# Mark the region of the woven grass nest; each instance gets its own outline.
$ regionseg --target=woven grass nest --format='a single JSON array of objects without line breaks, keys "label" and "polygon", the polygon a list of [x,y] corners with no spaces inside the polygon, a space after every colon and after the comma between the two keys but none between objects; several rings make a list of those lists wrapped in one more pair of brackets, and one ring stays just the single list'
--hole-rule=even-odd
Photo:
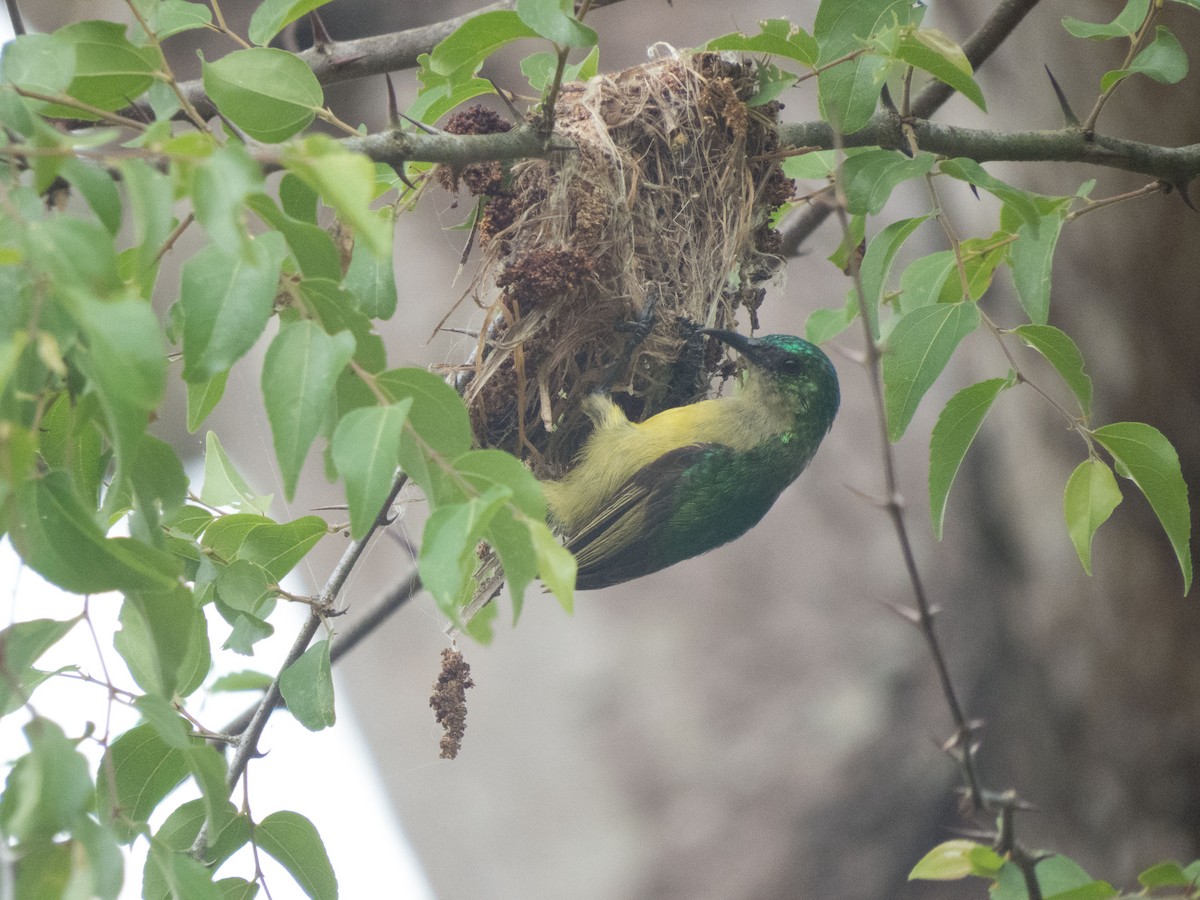
[{"label": "woven grass nest", "polygon": [[[460,172],[439,171],[441,183],[486,198],[478,228],[482,260],[469,292],[483,312],[477,344],[469,364],[456,368],[456,382],[466,400],[480,446],[506,449],[526,461],[538,477],[558,477],[569,465],[588,430],[579,403],[628,352],[631,337],[621,324],[635,322],[650,297],[657,295],[653,329],[628,360],[610,390],[634,422],[698,398],[721,368],[724,353],[715,345],[706,355],[698,327],[734,328],[737,309],[746,308],[753,328],[763,283],[780,270],[778,234],[769,226],[770,214],[791,196],[794,184],[780,173],[776,121],[779,105],[746,106],[758,86],[754,64],[728,62],[715,53],[673,56],[562,88],[555,107],[555,129],[578,148],[506,167],[498,163],[473,165]],[[495,113],[478,107],[456,114],[446,129],[460,133],[493,132],[511,127]]]}]

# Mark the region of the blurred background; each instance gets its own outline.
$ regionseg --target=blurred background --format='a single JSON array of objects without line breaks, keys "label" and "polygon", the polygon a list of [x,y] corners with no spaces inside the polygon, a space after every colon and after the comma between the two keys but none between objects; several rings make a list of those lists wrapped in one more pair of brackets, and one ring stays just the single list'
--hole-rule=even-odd
[{"label": "blurred background", "polygon": [[[357,649],[338,667],[339,709],[351,712],[374,761],[373,778],[336,792],[318,827],[353,836],[367,792],[392,806],[437,897],[444,898],[830,898],[982,897],[983,884],[906,883],[907,872],[928,848],[970,826],[957,812],[958,768],[939,748],[953,730],[920,634],[887,608],[912,596],[887,517],[850,491],[880,492],[879,439],[865,371],[833,348],[844,394],[841,415],[812,465],[757,529],[735,543],[654,576],[578,598],[574,617],[532,591],[518,629],[501,624],[492,647],[464,646],[474,677],[463,753],[452,763],[437,759],[438,731],[427,703],[445,638],[433,601],[420,596]],[[1061,519],[1061,490],[1085,449],[1031,389],[1013,390],[993,410],[952,491],[943,542],[932,539],[925,499],[927,436],[944,401],[963,385],[1008,371],[1002,354],[986,334],[968,338],[897,448],[910,528],[951,668],[969,715],[986,721],[979,758],[988,785],[1013,788],[1038,808],[1017,823],[1024,843],[1070,854],[1094,875],[1130,888],[1138,871],[1157,861],[1200,857],[1200,613],[1148,504],[1134,490],[1095,539],[1093,578],[1082,573]],[[1051,320],[1077,339],[1096,385],[1095,424],[1137,419],[1159,427],[1178,448],[1195,507],[1200,468],[1200,217],[1174,195],[1158,196],[1087,215],[1065,228],[1056,257]],[[1057,129],[1062,118],[1042,65],[1047,63],[1082,117],[1091,108],[1101,74],[1120,65],[1124,46],[1073,40],[1058,23],[1064,14],[1108,22],[1123,3],[1042,2],[976,75],[990,104],[987,116],[955,97],[936,115],[940,121],[996,129]],[[384,329],[391,365],[429,365],[464,358],[469,339],[430,333],[469,284],[469,272],[455,277],[466,233],[454,229],[470,207],[438,189],[398,223],[396,261],[401,306]],[[816,2],[625,0],[588,16],[600,34],[602,71],[641,63],[653,42],[685,47],[781,15],[811,29]],[[1131,78],[1104,111],[1099,131],[1170,146],[1200,142],[1200,78],[1194,73],[1177,87]],[[762,330],[800,333],[811,310],[841,304],[848,282],[825,258],[841,239],[832,218],[803,246],[761,309]],[[209,422],[254,486],[281,496],[253,358],[236,366],[224,399]],[[345,629],[409,571],[423,513],[418,499],[375,544],[347,587]],[[337,0],[321,11],[332,35],[341,39],[408,28],[470,11],[474,2]],[[1081,165],[988,165],[989,171],[1027,189],[1066,195],[1094,176],[1098,199],[1140,187],[1146,178]],[[330,87],[326,97],[344,120],[386,126],[383,79]],[[942,201],[962,237],[992,233],[998,210],[957,183],[940,188]],[[127,15],[121,2],[22,3],[30,27],[45,31],[71,19]],[[995,3],[935,3],[925,21],[961,42],[985,19]],[[275,513],[294,517],[340,501],[314,454],[296,500]],[[296,794],[332,792],[317,773],[344,764],[323,732],[294,783]],[[1165,21],[1200,61],[1200,14],[1170,3]],[[204,437],[185,433],[182,391],[158,433],[198,458]],[[1001,274],[983,304],[1002,325],[1020,323],[1010,280]],[[812,87],[785,94],[785,121],[815,118]],[[309,559],[311,583],[320,584],[343,548],[332,538]],[[927,196],[899,191],[880,222],[926,210]],[[188,38],[175,38],[181,77],[199,74]],[[912,255],[943,248],[929,225],[910,244]],[[231,25],[244,27],[253,4],[223,0]],[[498,66],[484,71],[506,87],[522,84],[519,71]],[[396,75],[402,109],[416,93],[412,71]],[[1055,375],[1027,353],[1029,370],[1061,394]],[[479,318],[468,300],[450,322],[470,328]],[[836,342],[853,351],[859,339],[854,330]],[[292,739],[272,729],[267,747]],[[210,59],[230,48],[210,41]],[[396,887],[380,870],[379,891]]]}]

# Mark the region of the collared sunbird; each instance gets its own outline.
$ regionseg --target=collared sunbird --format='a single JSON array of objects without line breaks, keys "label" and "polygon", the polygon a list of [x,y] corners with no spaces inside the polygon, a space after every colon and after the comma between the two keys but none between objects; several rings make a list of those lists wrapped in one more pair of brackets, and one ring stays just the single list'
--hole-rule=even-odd
[{"label": "collared sunbird", "polygon": [[830,360],[817,346],[796,336],[776,334],[751,339],[731,331],[705,329],[705,333],[738,350],[747,367],[744,382],[736,395],[669,409],[639,423],[632,423],[606,393],[593,393],[584,402],[584,410],[595,425],[574,466],[561,480],[543,483],[552,522],[578,561],[577,588],[602,588],[646,575],[715,548],[744,534],[765,515],[782,491],[804,470],[831,426],[839,405],[839,382]]}]

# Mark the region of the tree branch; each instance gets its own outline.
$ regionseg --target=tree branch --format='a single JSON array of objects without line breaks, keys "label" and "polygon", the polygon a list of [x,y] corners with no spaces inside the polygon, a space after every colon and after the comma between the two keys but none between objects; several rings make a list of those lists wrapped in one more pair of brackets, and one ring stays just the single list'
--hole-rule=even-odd
[{"label": "tree branch", "polygon": [[457,169],[471,163],[498,160],[508,160],[544,156],[553,151],[574,150],[574,143],[560,136],[544,137],[529,125],[514,128],[507,132],[479,135],[459,135],[443,132],[433,133],[392,131],[344,139],[343,144],[348,150],[363,153],[375,161],[397,166],[409,161],[442,163]]},{"label": "tree branch", "polygon": [[[1185,185],[1200,175],[1200,143],[1173,148],[1099,135],[1088,136],[1079,128],[1069,128],[1053,131],[1002,132],[943,125],[919,118],[904,119],[892,113],[879,113],[860,131],[844,137],[844,147],[879,146],[886,149],[907,150],[900,123],[911,127],[920,149],[951,157],[966,156],[978,162],[997,161],[1043,161],[1082,162],[1135,172],[1160,179],[1176,186]],[[825,121],[780,125],[781,144],[785,146],[833,149],[835,145],[833,129]]]}]

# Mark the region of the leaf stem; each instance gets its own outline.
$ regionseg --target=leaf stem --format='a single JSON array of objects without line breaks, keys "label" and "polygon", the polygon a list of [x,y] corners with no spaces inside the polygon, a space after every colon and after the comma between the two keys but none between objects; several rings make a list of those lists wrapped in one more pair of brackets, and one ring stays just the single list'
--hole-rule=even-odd
[{"label": "leaf stem", "polygon": [[[1119,69],[1127,69],[1143,46],[1145,39],[1160,11],[1160,4],[1152,1],[1143,22],[1130,41],[1130,46],[1124,61]],[[1097,120],[1102,110],[1115,91],[1126,80],[1122,78],[1113,84],[1106,90],[1100,94],[1091,112],[1080,127],[1085,134],[1090,134],[1094,131]]]}]

